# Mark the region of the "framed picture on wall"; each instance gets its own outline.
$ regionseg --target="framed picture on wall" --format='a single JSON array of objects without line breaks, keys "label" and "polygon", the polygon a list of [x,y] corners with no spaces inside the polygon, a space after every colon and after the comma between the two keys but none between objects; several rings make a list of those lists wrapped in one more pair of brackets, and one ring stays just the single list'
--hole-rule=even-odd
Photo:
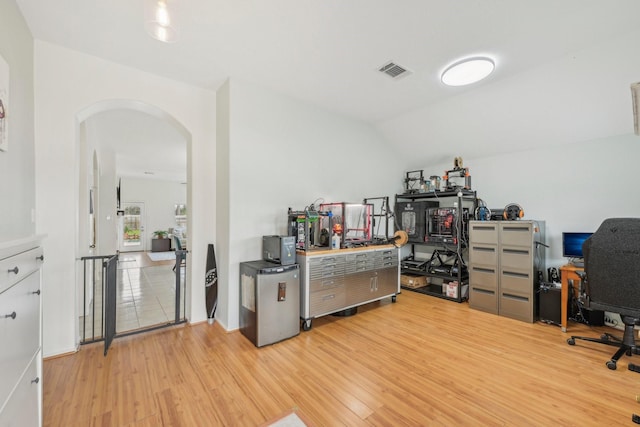
[{"label": "framed picture on wall", "polygon": [[2,56],[0,56],[0,151],[8,151],[8,124],[7,122],[9,114],[9,66]]}]

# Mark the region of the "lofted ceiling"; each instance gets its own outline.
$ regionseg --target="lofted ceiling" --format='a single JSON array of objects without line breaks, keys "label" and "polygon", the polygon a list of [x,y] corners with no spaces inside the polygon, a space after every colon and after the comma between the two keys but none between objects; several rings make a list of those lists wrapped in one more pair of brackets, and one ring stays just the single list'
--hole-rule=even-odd
[{"label": "lofted ceiling", "polygon": [[[152,73],[215,91],[228,77],[241,79],[385,129],[385,125],[429,106],[445,104],[452,99],[500,82],[508,82],[516,76],[598,43],[636,30],[640,4],[638,0],[457,0],[169,0],[181,36],[177,43],[167,44],[154,40],[144,32],[143,0],[114,0],[98,2],[83,0],[16,0],[35,38],[60,45]],[[485,81],[466,87],[447,87],[440,82],[439,75],[446,66],[462,57],[486,53],[496,59],[497,70]],[[395,80],[377,70],[390,60],[412,71],[408,76]],[[387,130],[386,137],[400,146],[410,138],[397,129]]]}]

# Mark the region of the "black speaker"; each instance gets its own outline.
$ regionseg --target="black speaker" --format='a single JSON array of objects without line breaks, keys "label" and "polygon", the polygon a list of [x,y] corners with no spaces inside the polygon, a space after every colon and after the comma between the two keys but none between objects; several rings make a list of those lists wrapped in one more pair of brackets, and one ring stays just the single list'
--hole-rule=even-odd
[{"label": "black speaker", "polygon": [[553,267],[549,268],[548,269],[548,278],[549,282],[559,283],[560,281],[560,276],[557,268]]},{"label": "black speaker", "polygon": [[561,288],[542,286],[539,291],[539,320],[545,322],[560,325],[561,323]]}]

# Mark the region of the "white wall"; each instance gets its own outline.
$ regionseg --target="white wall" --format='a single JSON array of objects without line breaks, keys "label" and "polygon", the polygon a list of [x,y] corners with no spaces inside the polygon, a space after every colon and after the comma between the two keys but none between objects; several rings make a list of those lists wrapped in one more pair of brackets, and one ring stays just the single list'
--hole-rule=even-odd
[{"label": "white wall", "polygon": [[[131,202],[143,202],[145,207],[145,226],[146,232],[145,250],[151,250],[151,239],[154,237],[153,232],[157,230],[167,230],[172,227],[176,227],[175,218],[175,204],[186,204],[186,192],[187,186],[181,183],[169,181],[149,179],[144,179],[128,177],[121,178],[121,199],[122,203]],[[175,247],[173,241],[171,247]],[[188,205],[186,210],[190,211]]]},{"label": "white wall", "polygon": [[[217,317],[228,330],[238,328],[238,284],[239,262],[261,259],[262,235],[287,234],[287,209],[301,210],[319,198],[327,202],[359,202],[368,197],[391,196],[401,189],[402,164],[395,162],[395,152],[370,125],[346,118],[250,84],[232,79],[223,87],[225,106],[218,105],[218,124],[221,128],[223,119],[229,121],[228,140],[218,140],[218,161],[224,162],[223,156],[228,156],[228,173],[226,177],[218,177],[219,185],[228,185],[228,203],[219,203],[220,210],[228,210],[227,222],[217,226],[229,229],[229,242],[218,250],[229,271],[221,270],[219,313]],[[226,216],[219,212],[218,219],[222,220]]]},{"label": "white wall", "polygon": [[[473,188],[489,207],[503,209],[508,203],[518,203],[524,210],[526,219],[546,221],[546,243],[551,247],[546,251],[547,267],[557,267],[568,262],[562,256],[561,233],[565,231],[594,232],[606,217],[640,217],[640,200],[637,196],[636,183],[637,160],[640,156],[640,138],[631,134],[582,142],[476,159],[465,164],[470,170]],[[433,174],[452,168],[452,164],[425,166],[425,173]]]},{"label": "white wall", "polygon": [[32,220],[32,209],[36,208],[34,169],[34,93],[33,70],[33,38],[18,8],[13,0],[1,0],[0,5],[0,56],[7,62],[10,69],[9,96],[10,104],[6,106],[9,143],[9,150],[0,154],[0,241],[7,241],[32,235],[35,230],[35,224]]},{"label": "white wall", "polygon": [[76,134],[78,113],[95,104],[108,100],[130,100],[147,104],[163,111],[183,125],[192,134],[188,148],[189,162],[188,180],[190,184],[189,207],[192,217],[190,227],[190,252],[188,268],[187,314],[191,322],[206,320],[204,297],[204,279],[207,244],[215,241],[215,157],[215,93],[130,68],[41,41],[35,41],[35,74],[36,120],[35,124],[37,203],[36,231],[49,234],[47,245],[49,255],[44,272],[45,286],[43,290],[44,312],[44,355],[48,356],[76,350],[77,338],[74,333],[76,317],[68,308],[74,300],[76,256],[73,246],[78,228],[77,214],[79,169],[78,162],[80,156]]}]

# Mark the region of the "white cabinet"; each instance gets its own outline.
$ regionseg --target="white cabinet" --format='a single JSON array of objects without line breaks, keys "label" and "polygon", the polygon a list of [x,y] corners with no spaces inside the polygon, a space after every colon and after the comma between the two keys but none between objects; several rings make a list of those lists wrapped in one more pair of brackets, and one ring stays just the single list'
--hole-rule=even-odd
[{"label": "white cabinet", "polygon": [[0,379],[0,427],[11,426],[42,426],[42,385],[41,376],[42,358],[41,307],[41,276],[40,267],[44,259],[39,239],[34,238],[13,242],[0,243]]},{"label": "white cabinet", "polygon": [[300,316],[304,320],[303,329],[309,330],[313,318],[337,312],[370,302],[389,297],[395,302],[396,296],[400,291],[398,249],[390,245],[334,250],[311,251],[305,252],[299,251],[297,255],[301,271],[301,299]]}]

